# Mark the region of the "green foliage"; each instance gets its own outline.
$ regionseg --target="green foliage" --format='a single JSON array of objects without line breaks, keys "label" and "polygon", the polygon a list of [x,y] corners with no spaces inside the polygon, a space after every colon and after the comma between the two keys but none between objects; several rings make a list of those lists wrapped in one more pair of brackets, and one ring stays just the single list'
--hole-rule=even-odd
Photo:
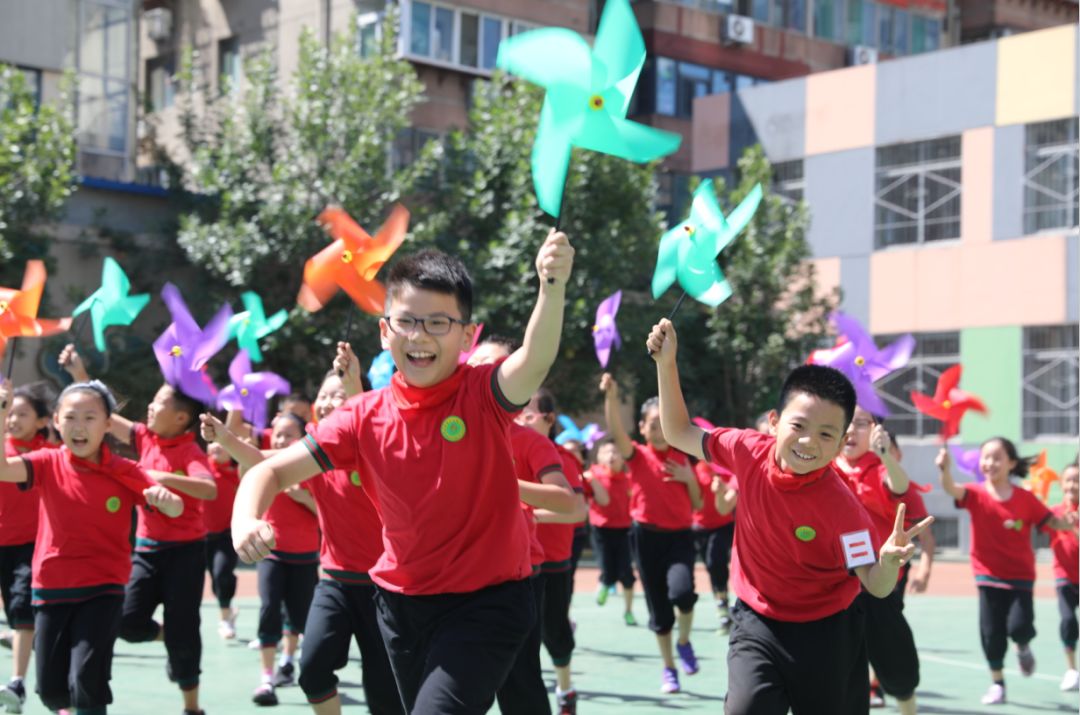
[{"label": "green foliage", "polygon": [[42,225],[59,217],[64,204],[75,188],[76,145],[74,135],[73,106],[69,92],[70,80],[65,78],[59,102],[37,104],[34,92],[20,69],[0,64],[0,267],[0,285],[19,285],[25,259],[45,257],[48,252],[48,237],[39,230]]}]

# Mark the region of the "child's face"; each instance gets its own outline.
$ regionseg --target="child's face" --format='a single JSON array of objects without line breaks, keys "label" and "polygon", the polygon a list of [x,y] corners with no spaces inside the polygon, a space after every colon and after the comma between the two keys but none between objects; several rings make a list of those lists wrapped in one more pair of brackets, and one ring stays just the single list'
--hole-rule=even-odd
[{"label": "child's face", "polygon": [[25,398],[16,396],[13,400],[11,409],[5,426],[7,434],[14,439],[22,441],[30,441],[38,431],[46,427],[48,422],[48,417],[39,417],[31,404]]},{"label": "child's face", "polygon": [[534,396],[521,412],[517,416],[515,420],[518,424],[530,428],[545,437],[550,436],[551,428],[555,420],[555,415],[541,412],[537,404],[536,396]]},{"label": "child's face", "polygon": [[842,449],[843,456],[850,462],[854,462],[863,456],[870,448],[870,437],[875,424],[873,417],[870,413],[860,407],[856,407],[853,419],[846,433]]},{"label": "child's face", "polygon": [[1061,487],[1066,500],[1071,504],[1076,505],[1080,502],[1080,469],[1071,465],[1065,469],[1061,475]]},{"label": "child's face", "polygon": [[999,484],[1007,482],[1010,474],[1017,465],[1016,460],[1010,459],[1002,443],[998,440],[991,440],[981,447],[979,466],[980,471],[987,480]]},{"label": "child's face", "polygon": [[323,382],[317,395],[314,407],[314,412],[317,422],[322,420],[347,401],[348,396],[340,379],[335,375],[330,375]]},{"label": "child's face", "polygon": [[164,384],[159,389],[147,409],[147,428],[153,433],[166,438],[177,436],[183,433],[189,427],[189,415],[185,412],[177,409],[174,399],[174,390],[172,386]]},{"label": "child's face", "polygon": [[647,444],[657,449],[666,449],[668,446],[661,427],[660,413],[658,407],[650,407],[646,412],[639,422],[639,430]]},{"label": "child's face", "polygon": [[288,412],[294,414],[304,420],[305,422],[310,420],[312,415],[312,404],[304,400],[289,400],[282,405],[282,412]]},{"label": "child's face", "polygon": [[[408,333],[396,332],[391,327],[390,322],[385,318],[380,320],[380,331],[383,347],[390,350],[395,364],[408,384],[418,387],[430,387],[443,381],[456,371],[460,354],[471,346],[475,325],[471,324],[464,326],[457,322],[451,323],[445,335],[432,335],[418,323]],[[417,288],[405,284],[391,300],[386,315],[393,317],[407,317],[427,319],[446,318],[461,321],[462,315],[455,296]]]},{"label": "child's face", "polygon": [[96,459],[103,440],[111,425],[111,420],[107,414],[100,396],[89,391],[79,390],[67,394],[59,405],[54,420],[54,424],[64,443],[74,456],[86,459]]},{"label": "child's face", "polygon": [[825,467],[839,454],[845,432],[844,428],[845,416],[843,409],[836,403],[803,393],[794,393],[779,414],[774,411],[770,413],[770,424],[776,436],[776,455],[780,467],[795,474],[806,474]]},{"label": "child's face", "polygon": [[608,442],[601,445],[598,451],[597,458],[598,463],[606,467],[613,472],[619,472],[623,470],[624,465],[624,461],[614,443]]},{"label": "child's face", "polygon": [[284,449],[286,447],[299,440],[303,437],[303,432],[298,422],[290,417],[279,417],[274,421],[271,438],[271,447],[276,450]]}]

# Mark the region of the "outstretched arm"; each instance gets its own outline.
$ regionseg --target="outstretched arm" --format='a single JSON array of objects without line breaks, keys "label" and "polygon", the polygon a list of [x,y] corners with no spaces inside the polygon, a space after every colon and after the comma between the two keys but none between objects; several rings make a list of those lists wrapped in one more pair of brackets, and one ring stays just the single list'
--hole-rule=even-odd
[{"label": "outstretched arm", "polygon": [[522,346],[507,358],[498,368],[499,386],[504,396],[513,404],[523,404],[529,401],[546,377],[557,355],[563,324],[566,285],[571,273],[574,251],[564,233],[551,231],[536,257],[536,267],[540,280],[539,294],[524,335]]},{"label": "outstretched arm", "polygon": [[930,516],[921,521],[909,530],[904,531],[904,519],[906,507],[902,502],[898,507],[894,523],[894,530],[879,552],[879,561],[875,564],[858,567],[854,570],[865,588],[875,597],[884,598],[895,589],[898,578],[899,569],[911,559],[916,549],[911,540],[924,532],[934,522],[934,517]]},{"label": "outstretched arm", "polygon": [[871,445],[874,451],[879,457],[886,468],[886,476],[885,480],[887,488],[894,494],[901,495],[906,493],[910,484],[910,479],[900,463],[894,459],[889,449],[891,441],[887,432],[883,426],[879,424],[874,426],[871,436]]},{"label": "outstretched arm", "polygon": [[146,470],[148,474],[160,485],[174,491],[202,500],[214,500],[217,495],[217,486],[211,475],[188,476],[175,474],[158,470]]},{"label": "outstretched arm", "polygon": [[950,497],[957,501],[963,499],[965,491],[961,486],[956,484],[951,474],[949,453],[946,447],[942,447],[934,462],[940,471],[940,479],[943,490]]},{"label": "outstretched arm", "polygon": [[596,504],[601,507],[607,507],[610,503],[610,495],[600,479],[595,478],[589,470],[583,473],[583,479],[587,482],[592,492],[592,497]]},{"label": "outstretched arm", "polygon": [[202,438],[208,442],[216,442],[221,445],[230,456],[244,469],[248,469],[264,459],[264,453],[248,441],[240,438],[220,421],[210,413],[205,413],[200,416],[201,423],[200,427]]},{"label": "outstretched arm", "polygon": [[614,441],[617,450],[624,460],[631,457],[634,450],[632,441],[622,422],[621,409],[618,385],[610,373],[603,373],[600,384],[600,389],[604,396],[604,410],[608,433]]},{"label": "outstretched arm", "polygon": [[[0,482],[13,482],[17,483],[26,482],[28,477],[25,463],[20,456],[4,458],[0,463]],[[0,375],[0,425],[6,425],[8,416],[12,406],[14,388],[11,381]]]},{"label": "outstretched arm", "polygon": [[668,319],[662,319],[653,328],[647,340],[647,346],[651,356],[657,364],[658,392],[659,396],[661,425],[665,439],[671,446],[700,459],[705,459],[702,442],[706,432],[691,422],[681,388],[676,360],[677,346],[677,336],[673,325]]}]

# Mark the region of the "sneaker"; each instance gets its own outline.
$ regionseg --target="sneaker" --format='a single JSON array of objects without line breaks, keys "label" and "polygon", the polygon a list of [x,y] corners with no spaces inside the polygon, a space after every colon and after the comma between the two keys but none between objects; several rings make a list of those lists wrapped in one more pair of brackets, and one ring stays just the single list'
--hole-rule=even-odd
[{"label": "sneaker", "polygon": [[575,690],[571,689],[565,693],[560,694],[556,692],[557,698],[557,704],[559,708],[559,715],[576,715],[576,706],[577,694]]},{"label": "sneaker", "polygon": [[1070,669],[1065,673],[1060,685],[1060,690],[1065,691],[1075,691],[1080,690],[1080,671],[1074,669]]},{"label": "sneaker", "polygon": [[273,677],[272,683],[275,688],[291,686],[295,683],[295,667],[293,663],[289,662],[284,664],[279,665]]},{"label": "sneaker", "polygon": [[870,708],[885,708],[885,699],[883,691],[879,684],[875,683],[870,686],[869,705]]},{"label": "sneaker", "polygon": [[981,703],[985,705],[1006,704],[1005,687],[997,683],[993,683],[985,694],[981,699]]},{"label": "sneaker", "polygon": [[662,679],[661,692],[667,694],[677,693],[681,690],[677,672],[674,668],[664,668]]},{"label": "sneaker", "polygon": [[1034,655],[1029,646],[1025,645],[1017,648],[1017,654],[1019,666],[1022,676],[1029,677],[1034,673],[1036,664]]},{"label": "sneaker", "polygon": [[624,621],[627,626],[634,626],[638,625],[635,617],[632,612],[628,611],[624,613]]},{"label": "sneaker", "polygon": [[610,594],[610,589],[601,583],[597,591],[596,599],[596,603],[601,606],[605,605]]},{"label": "sneaker", "polygon": [[253,692],[252,701],[256,704],[262,706],[274,706],[278,705],[278,700],[273,685],[269,683],[263,683]]},{"label": "sneaker", "polygon": [[676,648],[681,666],[685,674],[690,675],[696,674],[699,670],[698,662],[691,643],[688,642],[685,644],[676,643]]},{"label": "sneaker", "polygon": [[26,701],[26,696],[25,687],[23,681],[13,681],[4,686],[0,686],[0,704],[5,707],[7,713],[22,713],[22,707]]},{"label": "sneaker", "polygon": [[237,607],[230,608],[230,614],[229,618],[219,621],[218,629],[218,633],[221,638],[225,640],[232,640],[236,638],[236,622],[239,612]]},{"label": "sneaker", "polygon": [[13,631],[4,631],[0,636],[0,647],[8,649],[12,649],[13,637]]}]

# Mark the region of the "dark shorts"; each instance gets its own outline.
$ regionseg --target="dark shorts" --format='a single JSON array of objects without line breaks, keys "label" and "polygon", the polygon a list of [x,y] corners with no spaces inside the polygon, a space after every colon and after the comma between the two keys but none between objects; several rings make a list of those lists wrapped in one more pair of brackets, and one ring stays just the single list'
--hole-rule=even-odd
[{"label": "dark shorts", "polygon": [[90,709],[103,708],[113,701],[109,685],[114,646],[119,633],[124,598],[120,596],[103,595],[82,602],[40,606],[36,609],[34,650],[37,682],[36,690],[45,706],[54,711],[64,708]]},{"label": "dark shorts", "polygon": [[672,630],[676,622],[675,609],[687,614],[692,612],[697,599],[694,589],[693,571],[695,558],[692,532],[688,529],[679,531],[659,531],[637,523],[631,528],[631,544],[641,579],[649,613],[649,628],[657,634],[666,634]]},{"label": "dark shorts", "polygon": [[899,584],[889,596],[879,599],[864,591],[859,596],[857,601],[863,609],[866,617],[866,636],[869,661],[884,692],[900,700],[907,700],[914,694],[920,680],[918,656],[911,629],[903,613],[903,588]]},{"label": "dark shorts", "polygon": [[0,547],[0,596],[3,600],[5,613],[9,626],[14,629],[33,629],[35,618],[31,603],[31,580],[34,543],[5,546]]}]

